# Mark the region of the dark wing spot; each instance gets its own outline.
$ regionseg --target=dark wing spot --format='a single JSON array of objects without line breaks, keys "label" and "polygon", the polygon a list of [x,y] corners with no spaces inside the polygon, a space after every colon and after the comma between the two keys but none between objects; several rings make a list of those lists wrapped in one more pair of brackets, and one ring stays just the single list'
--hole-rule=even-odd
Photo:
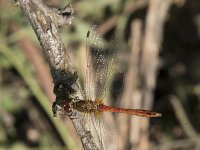
[{"label": "dark wing spot", "polygon": [[87,39],[89,37],[90,33],[90,31],[88,31],[87,34]]}]

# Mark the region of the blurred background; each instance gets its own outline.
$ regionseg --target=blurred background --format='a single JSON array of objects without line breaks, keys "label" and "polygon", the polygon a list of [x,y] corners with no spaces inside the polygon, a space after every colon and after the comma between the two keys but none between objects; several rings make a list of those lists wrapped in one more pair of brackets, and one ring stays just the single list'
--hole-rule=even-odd
[{"label": "blurred background", "polygon": [[[124,86],[120,101],[118,103],[121,107],[150,109],[162,113],[164,117],[156,119],[148,119],[137,117],[117,116],[119,132],[124,148],[122,149],[136,149],[140,150],[157,149],[167,150],[200,149],[200,79],[200,0],[108,0],[95,1],[93,0],[76,0],[72,1],[56,0],[45,0],[44,3],[50,6],[61,8],[69,3],[72,3],[75,19],[71,26],[63,27],[60,31],[63,40],[68,50],[71,61],[76,67],[82,77],[82,56],[85,55],[85,46],[86,34],[89,28],[94,24],[98,25],[98,29],[105,39],[105,40],[112,36],[116,31],[120,31],[123,42],[129,47],[124,55],[128,67],[125,71]],[[0,0],[0,149],[68,149],[82,149],[80,140],[71,122],[67,116],[53,118],[51,109],[52,103],[55,99],[53,92],[53,84],[48,65],[44,56],[40,45],[24,13],[19,7],[14,5],[14,1]]]}]

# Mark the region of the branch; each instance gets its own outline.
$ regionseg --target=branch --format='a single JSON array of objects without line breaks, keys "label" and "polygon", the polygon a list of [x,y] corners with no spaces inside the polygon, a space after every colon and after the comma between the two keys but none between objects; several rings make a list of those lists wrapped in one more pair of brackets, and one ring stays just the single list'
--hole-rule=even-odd
[{"label": "branch", "polygon": [[186,139],[174,140],[167,143],[165,143],[157,147],[154,148],[157,149],[164,150],[177,149],[188,149],[192,147],[195,149],[195,148],[198,149],[200,148],[199,144],[198,143],[200,142],[200,138],[198,137],[195,137]]},{"label": "branch", "polygon": [[[139,0],[141,1],[134,1],[131,3],[126,5],[123,10],[122,14],[119,15],[121,16],[129,16],[135,11],[138,9],[145,7],[147,4],[148,3],[144,0]],[[103,35],[113,28],[117,23],[118,19],[119,21],[119,16],[117,15],[113,15],[104,22],[102,22],[104,23],[100,25],[98,29],[102,35]]]},{"label": "branch", "polygon": [[[141,83],[143,99],[144,99],[143,106],[144,109],[151,109],[151,108],[153,104],[153,92],[155,88],[156,82],[156,77],[158,69],[159,61],[159,51],[162,40],[163,28],[167,15],[169,9],[172,3],[172,0],[150,0],[149,3],[148,13],[146,18],[146,22],[144,39],[142,52],[141,65],[141,77],[142,81]],[[149,120],[145,119],[141,121],[141,135],[139,147],[138,149],[148,149],[149,142],[148,139],[148,134]]]},{"label": "branch", "polygon": [[[59,33],[59,27],[66,25],[70,25],[73,19],[72,14],[73,14],[73,10],[71,5],[67,5],[64,9],[61,10],[45,6],[40,0],[18,0],[17,4],[20,6],[28,18],[39,40],[46,58],[47,58],[55,86],[54,87],[54,92],[56,96],[56,102],[55,100],[56,105],[60,105],[63,102],[72,99],[76,100],[76,98],[83,99],[82,93],[78,79],[77,73],[69,60],[69,56],[66,53],[66,48],[65,48]],[[83,124],[83,120],[80,113],[73,111],[73,116],[70,116],[76,130],[79,135],[83,145],[84,149],[98,149],[89,131],[86,131]]]},{"label": "branch", "polygon": [[[141,45],[141,33],[142,23],[140,19],[136,19],[132,21],[131,26],[131,49],[130,58],[128,66],[129,66],[124,80],[124,91],[122,94],[121,102],[120,106],[125,107],[123,108],[129,107],[137,109],[137,108],[141,108],[141,93],[138,89],[138,84],[137,82],[139,78],[138,75],[139,65],[138,67],[139,59],[139,53],[141,48],[140,43]],[[131,118],[127,115],[119,114],[118,117],[118,121],[120,132],[120,136],[122,136],[124,146],[128,147],[127,146],[127,144],[131,145],[133,147],[138,144],[137,143],[139,138],[139,136],[140,118],[137,116],[132,116]]]},{"label": "branch", "polygon": [[[132,46],[131,52],[132,50],[132,58],[131,56],[132,64],[132,75],[133,77],[132,82],[133,86],[131,94],[132,94],[130,99],[132,107],[137,109],[138,108],[142,108],[142,95],[141,91],[138,86],[139,84],[138,80],[139,78],[139,61],[141,48],[142,34],[142,24],[141,20],[138,19],[133,21],[132,20],[131,27],[132,45],[131,48]],[[140,134],[141,118],[134,116],[130,119],[130,134],[131,132],[129,139],[132,149],[136,149],[140,139]]]},{"label": "branch", "polygon": [[191,139],[198,136],[197,132],[195,130],[192,126],[192,125],[189,120],[189,118],[188,118],[184,109],[179,99],[174,95],[170,96],[170,101],[174,109],[175,113],[175,114],[181,125],[183,129],[189,138],[191,138]]}]

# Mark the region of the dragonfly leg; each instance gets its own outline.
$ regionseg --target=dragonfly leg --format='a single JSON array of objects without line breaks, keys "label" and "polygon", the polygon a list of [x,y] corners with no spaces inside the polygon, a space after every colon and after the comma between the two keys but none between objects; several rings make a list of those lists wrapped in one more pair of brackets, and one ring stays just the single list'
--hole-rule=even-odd
[{"label": "dragonfly leg", "polygon": [[56,117],[57,117],[57,113],[58,111],[62,111],[61,105],[60,107],[56,102],[53,102],[52,107],[53,116]]},{"label": "dragonfly leg", "polygon": [[71,119],[78,119],[78,117],[76,113],[77,112],[71,112],[69,115]]}]

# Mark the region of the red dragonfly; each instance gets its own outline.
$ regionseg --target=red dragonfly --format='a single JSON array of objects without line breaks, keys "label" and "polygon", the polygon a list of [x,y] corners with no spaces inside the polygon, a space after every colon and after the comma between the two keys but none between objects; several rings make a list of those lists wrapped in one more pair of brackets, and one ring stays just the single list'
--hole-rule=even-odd
[{"label": "red dragonfly", "polygon": [[[87,32],[87,42],[86,40],[87,48],[87,60],[85,86],[85,98],[74,101],[75,100],[68,101],[64,101],[60,106],[65,113],[69,113],[73,110],[79,111],[79,112],[83,113],[84,121],[89,130],[96,141],[95,142],[100,149],[118,149],[118,144],[111,145],[109,137],[104,136],[107,132],[111,133],[117,143],[116,127],[111,113],[107,113],[105,112],[121,113],[138,116],[145,117],[161,117],[161,113],[153,112],[148,110],[138,109],[130,109],[113,107],[105,104],[108,103],[107,96],[109,93],[110,88],[113,76],[113,75],[119,66],[117,61],[116,63],[116,58],[119,54],[120,50],[118,43],[111,42],[110,46],[106,49],[103,41],[100,34],[96,31],[96,26],[94,26]],[[110,48],[114,48],[116,52],[109,52]]]}]

